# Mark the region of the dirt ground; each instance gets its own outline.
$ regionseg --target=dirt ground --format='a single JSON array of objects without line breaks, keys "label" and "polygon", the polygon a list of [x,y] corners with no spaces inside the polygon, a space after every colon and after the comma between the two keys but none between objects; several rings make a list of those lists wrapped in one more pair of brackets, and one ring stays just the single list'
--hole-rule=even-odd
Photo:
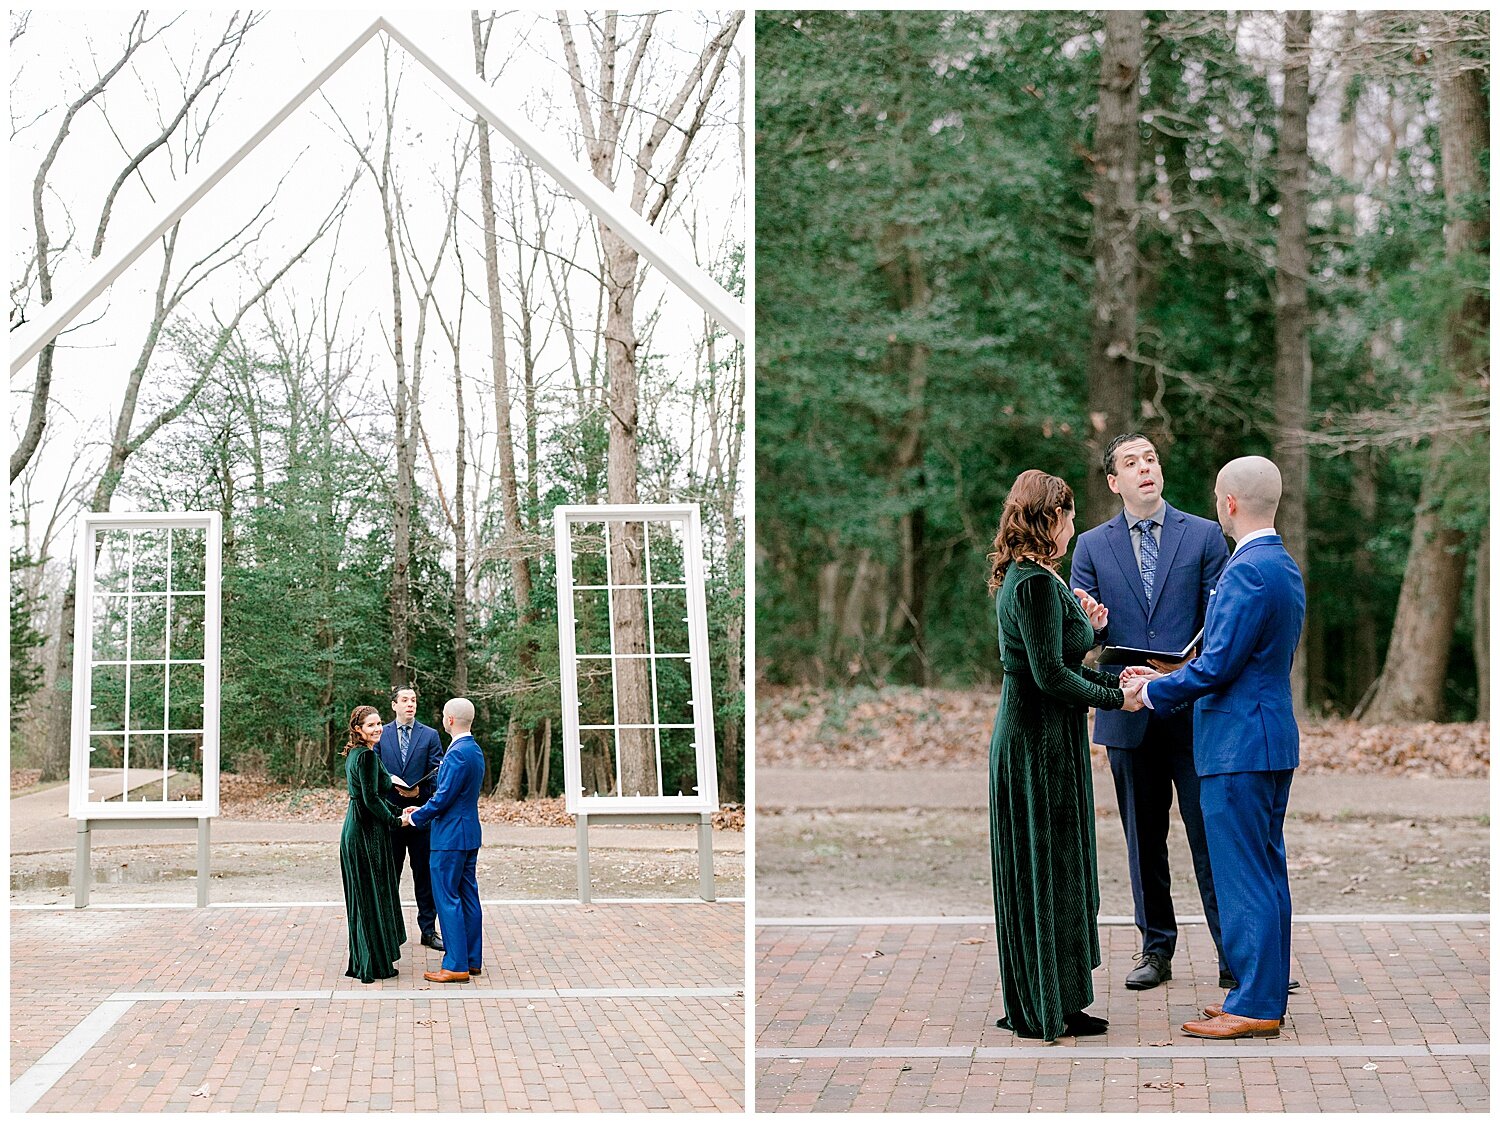
[{"label": "dirt ground", "polygon": [[[343,893],[336,843],[213,844],[211,901],[218,903],[339,901]],[[94,884],[90,891],[91,904],[155,902],[192,903],[196,898],[196,844],[167,843],[146,847],[96,845],[93,849]],[[668,850],[593,849],[590,864],[595,897],[696,897],[699,887],[696,843]],[[481,896],[488,899],[574,899],[577,894],[576,856],[572,846],[540,847],[489,846],[480,851],[478,875]],[[43,905],[71,902],[72,851],[52,851],[11,857],[12,905]],[[743,897],[746,891],[742,853],[715,853],[715,888],[720,897]],[[410,872],[402,874],[402,898],[413,899]]]},{"label": "dirt ground", "polygon": [[[757,917],[986,915],[992,908],[987,811],[915,809],[896,811],[759,811],[756,817],[756,913]],[[1422,820],[1295,815],[1288,818],[1286,832],[1294,909],[1302,914],[1489,912],[1489,831],[1487,817]],[[1118,817],[1111,813],[1099,815],[1097,833],[1102,915],[1129,915],[1132,911],[1124,838]],[[1176,905],[1183,915],[1201,914],[1184,832],[1175,819],[1169,839]]]}]

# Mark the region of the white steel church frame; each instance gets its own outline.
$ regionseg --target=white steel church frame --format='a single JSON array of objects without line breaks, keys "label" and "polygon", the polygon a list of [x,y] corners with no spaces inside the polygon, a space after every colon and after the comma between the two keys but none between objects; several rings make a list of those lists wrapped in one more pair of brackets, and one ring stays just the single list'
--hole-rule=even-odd
[{"label": "white steel church frame", "polygon": [[237,148],[219,164],[200,168],[176,183],[148,226],[137,237],[118,240],[116,249],[99,257],[83,270],[76,282],[39,310],[35,319],[12,331],[12,374],[18,373],[42,348],[62,331],[150,246],[378,33],[383,31],[523,153],[660,270],[670,283],[690,297],[742,342],[746,338],[746,307],[599,180],[560,145],[532,127],[518,107],[502,106],[498,91],[466,72],[450,70],[384,16],[377,17],[314,73]]},{"label": "white steel church frame", "polygon": [[[702,815],[719,810],[700,513],[696,504],[563,505],[554,509],[566,807],[570,814],[589,816],[668,813]],[[656,757],[658,795],[619,792],[619,733],[625,727],[651,731]],[[651,722],[621,725],[615,671],[618,662],[629,658],[650,661]],[[615,747],[616,794],[587,794],[582,783],[582,732],[606,733]],[[661,790],[663,732],[691,731],[696,784],[693,791],[670,795]],[[623,585],[615,581],[609,563],[612,528],[628,523],[643,523],[644,584]],[[648,650],[643,654],[616,651],[614,594],[625,587],[643,592]],[[612,701],[609,721],[580,721],[579,663],[606,664],[610,673]],[[605,583],[575,584],[575,528],[588,524],[602,524]],[[608,615],[605,649],[580,653],[574,599],[580,592],[602,595]],[[684,661],[690,669],[691,719],[682,722],[683,713],[663,715],[657,667],[661,661]],[[670,630],[658,617],[656,593],[682,592],[685,596],[687,651],[658,650],[657,638]],[[662,580],[660,543],[657,566],[652,568],[651,527],[669,524],[680,529],[681,568]]]},{"label": "white steel church frame", "polygon": [[[201,820],[217,816],[219,809],[221,582],[221,517],[218,512],[84,514],[78,544],[69,812],[77,820]],[[166,774],[174,763],[174,738],[178,755],[191,756],[202,769],[199,798],[170,798]],[[91,788],[90,769],[99,766],[95,751],[111,752],[119,745],[120,784]],[[95,696],[95,685],[107,681],[120,691],[117,705]],[[136,783],[140,774],[161,773],[160,786]],[[188,536],[201,532],[201,550],[186,551]],[[156,545],[155,567],[147,567],[148,542]]]}]

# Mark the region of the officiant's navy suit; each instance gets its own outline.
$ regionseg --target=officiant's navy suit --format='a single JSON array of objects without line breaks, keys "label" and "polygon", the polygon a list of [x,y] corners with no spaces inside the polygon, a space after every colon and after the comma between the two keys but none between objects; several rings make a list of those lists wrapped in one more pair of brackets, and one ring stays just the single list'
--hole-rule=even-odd
[{"label": "officiant's navy suit", "polygon": [[433,890],[446,951],[441,965],[448,971],[462,972],[482,968],[481,914],[477,882],[477,855],[482,838],[477,806],[485,769],[483,751],[470,733],[455,737],[444,756],[437,777],[437,790],[430,800],[410,815],[414,826],[431,825],[431,865]]},{"label": "officiant's navy suit", "polygon": [[[1191,712],[1174,714],[1096,710],[1093,741],[1106,746],[1125,835],[1134,902],[1134,919],[1142,937],[1142,952],[1171,960],[1178,940],[1167,845],[1174,785],[1206,920],[1219,955],[1220,972],[1226,969],[1210,850],[1205,838],[1194,752],[1194,726]],[[1152,530],[1157,542],[1152,594],[1148,597],[1131,532],[1131,518],[1126,511],[1078,536],[1070,569],[1071,583],[1109,608],[1108,626],[1097,634],[1097,642],[1157,651],[1182,651],[1203,626],[1210,596],[1229,554],[1218,523],[1183,512],[1163,501],[1155,517],[1161,524]],[[1117,673],[1123,666],[1100,666]]]},{"label": "officiant's navy suit", "polygon": [[1224,1012],[1255,1019],[1277,1019],[1285,1014],[1290,968],[1291,901],[1282,828],[1294,769],[1299,764],[1299,737],[1293,709],[1290,673],[1305,614],[1303,576],[1275,533],[1241,543],[1224,569],[1208,610],[1202,654],[1186,666],[1148,685],[1149,705],[1167,712],[1196,701],[1197,761],[1206,829],[1220,901],[1227,958],[1239,985],[1225,998]]},{"label": "officiant's navy suit", "polygon": [[[398,723],[394,721],[384,726],[377,750],[387,772],[412,782],[436,768],[444,755],[437,730],[414,721],[405,753],[402,749]],[[391,848],[398,886],[406,858],[409,853],[418,908],[418,924],[422,937],[433,936],[436,914],[430,875],[428,830],[397,825],[390,829]],[[436,777],[431,777],[420,783],[416,797],[404,798],[392,788],[384,793],[386,800],[398,813],[407,806],[419,806],[431,798],[436,788]]]}]

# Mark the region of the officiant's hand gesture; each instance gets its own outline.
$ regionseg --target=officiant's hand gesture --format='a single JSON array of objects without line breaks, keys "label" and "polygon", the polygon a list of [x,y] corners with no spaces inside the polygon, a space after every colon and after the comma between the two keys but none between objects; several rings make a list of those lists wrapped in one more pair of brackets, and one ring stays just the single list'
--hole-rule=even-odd
[{"label": "officiant's hand gesture", "polygon": [[1076,587],[1073,591],[1091,624],[1096,631],[1102,630],[1107,625],[1109,613],[1107,607],[1092,597],[1082,589]]}]

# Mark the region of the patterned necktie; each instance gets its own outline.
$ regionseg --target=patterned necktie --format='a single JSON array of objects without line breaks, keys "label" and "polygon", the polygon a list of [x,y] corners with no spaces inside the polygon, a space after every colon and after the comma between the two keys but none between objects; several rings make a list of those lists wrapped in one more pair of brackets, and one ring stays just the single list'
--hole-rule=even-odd
[{"label": "patterned necktie", "polygon": [[1158,545],[1151,531],[1155,525],[1153,520],[1143,519],[1135,525],[1141,533],[1140,568],[1147,605],[1150,606],[1154,590],[1154,581],[1158,556]]},{"label": "patterned necktie", "polygon": [[410,734],[411,730],[409,726],[405,725],[398,725],[398,735],[401,752],[403,769],[405,767],[409,753]]}]

